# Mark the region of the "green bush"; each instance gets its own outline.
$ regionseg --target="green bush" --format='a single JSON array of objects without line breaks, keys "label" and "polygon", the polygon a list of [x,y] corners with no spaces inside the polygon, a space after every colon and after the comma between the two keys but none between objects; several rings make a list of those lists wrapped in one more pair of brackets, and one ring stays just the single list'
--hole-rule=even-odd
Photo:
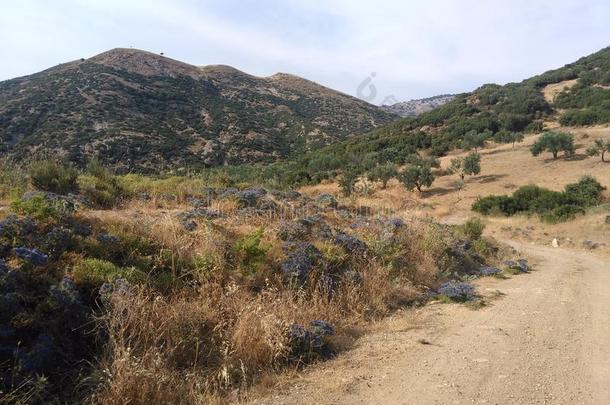
[{"label": "green bush", "polygon": [[263,263],[269,248],[261,245],[261,240],[264,233],[264,228],[261,227],[251,233],[237,240],[234,244],[234,251],[239,263],[250,271],[256,271]]},{"label": "green bush", "polygon": [[463,237],[469,240],[475,241],[480,239],[482,235],[485,228],[485,224],[481,220],[477,218],[469,218],[464,224],[460,225],[456,228],[456,232],[458,236]]},{"label": "green bush", "polygon": [[577,205],[583,206],[585,207],[597,205],[601,202],[602,192],[606,189],[592,176],[588,175],[581,178],[578,183],[568,184],[565,188],[565,192],[566,196],[569,200]]},{"label": "green bush", "polygon": [[580,206],[574,205],[561,205],[545,213],[541,217],[545,222],[553,223],[564,222],[575,218],[577,215],[581,215],[585,214],[585,209]]},{"label": "green bush", "polygon": [[349,197],[354,190],[354,186],[360,174],[354,169],[347,169],[343,174],[339,180],[339,186],[343,192],[344,196]]},{"label": "green bush", "polygon": [[78,181],[80,186],[81,193],[87,197],[93,204],[102,208],[111,208],[117,204],[126,194],[125,190],[122,186],[117,177],[113,175],[105,168],[101,165],[97,159],[93,159],[88,163],[86,171],[88,173],[79,177]]},{"label": "green bush", "polygon": [[72,270],[72,275],[77,283],[86,284],[96,287],[100,287],[103,283],[113,281],[117,279],[122,278],[133,284],[142,283],[147,280],[147,275],[134,267],[120,267],[108,261],[94,258],[86,258],[74,266]]},{"label": "green bush", "polygon": [[505,195],[499,196],[492,195],[485,197],[478,197],[472,207],[473,211],[486,215],[499,214],[501,213],[509,216],[513,215],[519,211],[516,206],[514,198]]},{"label": "green bush", "polygon": [[30,216],[39,220],[59,220],[72,213],[71,209],[66,206],[66,202],[59,200],[53,200],[46,198],[43,194],[33,196],[27,200],[17,199],[11,203],[11,210],[19,214]]},{"label": "green bush", "polygon": [[435,177],[431,169],[430,165],[422,161],[418,164],[410,164],[397,176],[406,189],[410,191],[417,189],[420,193],[423,187],[430,187],[434,181]]},{"label": "green bush", "polygon": [[78,191],[78,184],[77,182],[78,174],[77,170],[69,166],[59,164],[52,161],[40,161],[32,164],[29,169],[30,180],[33,187],[39,190],[57,193],[58,194],[65,194]]},{"label": "green bush", "polygon": [[602,192],[605,188],[592,176],[584,176],[577,183],[567,184],[563,192],[554,191],[533,185],[524,186],[515,191],[512,196],[490,196],[477,199],[472,206],[473,211],[486,215],[501,213],[508,216],[522,212],[539,214],[545,220],[551,222],[565,221],[573,218],[578,214],[584,213],[585,208],[597,205],[602,201]]},{"label": "green bush", "polygon": [[530,149],[533,156],[537,156],[543,152],[547,151],[551,153],[554,159],[557,159],[559,152],[563,152],[567,156],[573,155],[575,152],[574,140],[571,134],[564,132],[544,132],[531,147]]}]

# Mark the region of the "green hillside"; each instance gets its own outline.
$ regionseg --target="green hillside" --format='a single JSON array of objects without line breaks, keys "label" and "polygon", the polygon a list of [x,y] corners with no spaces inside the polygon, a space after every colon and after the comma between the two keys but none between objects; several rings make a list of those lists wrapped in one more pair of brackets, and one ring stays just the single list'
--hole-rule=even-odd
[{"label": "green hillside", "polygon": [[51,156],[83,165],[88,157],[96,156],[104,163],[126,171],[145,171],[154,172],[180,167],[200,167],[233,164],[271,162],[292,157],[370,130],[394,120],[397,116],[365,102],[287,73],[263,78],[252,76],[227,66],[197,67],[144,51],[125,49],[115,49],[87,60],[83,59],[58,66],[36,74],[0,83],[0,151],[17,159]]}]

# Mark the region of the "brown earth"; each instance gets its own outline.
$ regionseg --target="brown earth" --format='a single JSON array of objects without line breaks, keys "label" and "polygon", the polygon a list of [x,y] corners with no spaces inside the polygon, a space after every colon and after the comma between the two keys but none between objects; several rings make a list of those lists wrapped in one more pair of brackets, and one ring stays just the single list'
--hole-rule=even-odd
[{"label": "brown earth", "polygon": [[610,262],[587,252],[511,243],[535,264],[535,271],[506,280],[484,279],[476,283],[479,293],[487,298],[488,306],[475,311],[462,305],[433,304],[414,311],[406,311],[378,325],[376,331],[360,339],[356,347],[334,360],[313,367],[298,378],[280,387],[273,396],[252,401],[263,404],[467,404],[610,404],[610,305]]}]

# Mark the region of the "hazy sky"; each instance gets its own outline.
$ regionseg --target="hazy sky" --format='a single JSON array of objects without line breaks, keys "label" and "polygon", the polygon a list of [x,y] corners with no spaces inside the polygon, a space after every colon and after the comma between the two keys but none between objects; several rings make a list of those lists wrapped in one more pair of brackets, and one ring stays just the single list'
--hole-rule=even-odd
[{"label": "hazy sky", "polygon": [[[377,104],[392,95],[399,100],[472,90],[484,83],[517,81],[551,68],[558,67],[610,45],[610,2],[606,0],[388,0],[364,1],[352,0],[241,0],[1,0],[0,5],[0,81],[32,73],[62,62],[90,56],[115,47],[133,47],[155,52],[196,65],[228,64],[252,74],[264,76],[280,71],[296,74],[352,95],[359,95]],[[372,98],[367,85],[359,94],[357,88],[372,72],[376,96]]]}]

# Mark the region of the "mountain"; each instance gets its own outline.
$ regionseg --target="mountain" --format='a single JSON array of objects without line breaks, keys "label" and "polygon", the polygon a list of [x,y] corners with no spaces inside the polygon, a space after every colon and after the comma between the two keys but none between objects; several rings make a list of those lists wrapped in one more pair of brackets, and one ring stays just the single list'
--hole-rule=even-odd
[{"label": "mountain", "polygon": [[404,117],[416,116],[432,110],[449,102],[455,98],[455,95],[440,95],[421,99],[415,99],[408,101],[400,102],[390,105],[383,105],[382,108],[391,113]]},{"label": "mountain", "polygon": [[570,126],[578,126],[610,123],[610,47],[559,68],[551,70],[518,83],[509,83],[505,85],[486,84],[468,93],[455,95],[452,101],[415,117],[406,117],[365,134],[302,156],[296,161],[276,171],[284,173],[291,182],[307,182],[332,177],[348,169],[363,173],[380,164],[389,163],[403,164],[415,153],[422,151],[426,154],[440,156],[453,149],[461,147],[461,142],[467,134],[483,134],[488,140],[503,138],[504,132],[542,132],[548,123]]},{"label": "mountain", "polygon": [[66,63],[32,75],[0,82],[0,152],[18,159],[51,155],[82,164],[93,154],[105,163],[128,170],[151,171],[175,167],[270,162],[292,157],[373,129],[396,119],[395,115],[363,101],[293,75],[281,73],[268,77],[256,77],[227,66],[194,66],[159,55],[134,49],[114,49],[91,58]]}]

